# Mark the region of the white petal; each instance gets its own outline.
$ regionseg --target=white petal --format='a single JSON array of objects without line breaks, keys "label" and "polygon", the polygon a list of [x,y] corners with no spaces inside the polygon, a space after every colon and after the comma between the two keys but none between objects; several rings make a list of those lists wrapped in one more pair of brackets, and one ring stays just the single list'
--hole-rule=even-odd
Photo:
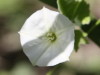
[{"label": "white petal", "polygon": [[48,48],[50,45],[48,42],[47,44],[45,40],[37,39],[36,40],[30,41],[26,43],[23,47],[25,53],[28,57],[30,61],[31,61],[33,65],[36,65],[37,62],[44,53]]},{"label": "white petal", "polygon": [[70,28],[74,26],[74,24],[66,17],[61,14],[57,15],[57,16],[51,29],[57,32],[59,32]]},{"label": "white petal", "polygon": [[[35,34],[32,31],[37,30],[39,31],[41,30],[41,31],[44,31],[45,32],[46,30],[50,29],[52,26],[55,20],[56,16],[60,14],[58,12],[52,11],[44,7],[44,8],[32,14],[26,21],[19,33],[23,32],[24,33],[27,32],[27,33],[32,35],[32,34]],[[30,32],[31,31],[31,33]],[[28,32],[29,32],[29,33]]]},{"label": "white petal", "polygon": [[44,65],[50,66],[54,66],[55,65],[66,61],[69,60],[69,57],[74,47],[74,30],[73,26],[71,30],[71,28],[68,30],[61,32],[63,33],[59,35],[57,42],[51,45],[43,54],[43,56],[42,54],[39,60],[38,59],[37,65],[42,66],[46,66]]},{"label": "white petal", "polygon": [[23,41],[23,37],[21,43],[23,45],[29,41],[30,41],[37,38],[41,36],[45,33],[49,31],[48,30],[52,27],[55,20],[57,16],[58,14],[59,16],[59,13],[54,11],[52,11],[44,7],[44,8],[38,11],[33,14],[28,18],[23,26],[19,32],[20,35],[25,35],[25,37],[29,37],[24,39],[27,39]]},{"label": "white petal", "polygon": [[64,62],[69,60],[69,56],[71,53],[73,49],[74,45],[73,43],[75,42],[73,41],[69,43],[63,52],[62,52],[52,60],[48,63],[48,66],[53,66],[60,63]]}]

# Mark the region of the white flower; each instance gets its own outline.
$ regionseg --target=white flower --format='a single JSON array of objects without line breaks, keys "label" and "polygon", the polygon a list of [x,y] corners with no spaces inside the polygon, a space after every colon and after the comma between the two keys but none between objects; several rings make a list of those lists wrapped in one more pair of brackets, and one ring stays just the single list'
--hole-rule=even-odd
[{"label": "white flower", "polygon": [[53,66],[55,65],[69,60],[69,57],[73,49],[74,45],[74,28],[73,24],[69,19],[55,11],[50,10],[44,7],[44,8],[36,12],[29,17],[25,23],[20,31],[19,31],[21,43],[24,52],[32,63],[33,65],[44,66]]}]

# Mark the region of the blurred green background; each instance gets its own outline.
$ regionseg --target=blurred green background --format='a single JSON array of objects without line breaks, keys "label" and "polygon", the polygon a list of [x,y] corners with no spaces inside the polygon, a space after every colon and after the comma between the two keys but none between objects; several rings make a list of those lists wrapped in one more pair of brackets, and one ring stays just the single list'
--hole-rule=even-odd
[{"label": "blurred green background", "polygon": [[[100,23],[97,24],[98,20],[94,18],[91,18],[89,7],[89,5],[83,0],[59,0],[59,5],[57,5],[57,4],[56,0],[0,0],[0,75],[100,75],[100,46]],[[42,8],[44,6],[50,9],[57,11],[57,9],[59,6],[59,11],[61,12],[76,24],[76,28],[75,33],[77,35],[75,38],[76,40],[75,45],[75,49],[77,50],[73,51],[73,52],[70,58],[70,61],[57,65],[53,67],[42,67],[32,66],[28,59],[24,54],[21,47],[18,32],[24,23],[27,18],[33,13],[38,10]],[[90,18],[90,20],[85,18],[88,17]],[[80,1],[82,2],[77,2]],[[88,40],[88,44],[87,42]],[[84,22],[86,23],[83,23]]]}]

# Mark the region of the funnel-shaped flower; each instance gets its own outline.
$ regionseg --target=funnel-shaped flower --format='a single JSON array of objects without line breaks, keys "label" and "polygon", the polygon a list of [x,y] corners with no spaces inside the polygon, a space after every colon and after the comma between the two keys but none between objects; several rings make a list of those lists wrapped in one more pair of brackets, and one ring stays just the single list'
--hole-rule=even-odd
[{"label": "funnel-shaped flower", "polygon": [[32,63],[33,65],[44,66],[52,66],[66,61],[69,60],[69,57],[73,49],[74,45],[74,27],[72,22],[67,18],[61,14],[59,14],[59,13],[48,9],[44,7],[44,8],[36,12],[29,17],[25,23],[20,31],[19,31],[21,43],[24,52]]}]

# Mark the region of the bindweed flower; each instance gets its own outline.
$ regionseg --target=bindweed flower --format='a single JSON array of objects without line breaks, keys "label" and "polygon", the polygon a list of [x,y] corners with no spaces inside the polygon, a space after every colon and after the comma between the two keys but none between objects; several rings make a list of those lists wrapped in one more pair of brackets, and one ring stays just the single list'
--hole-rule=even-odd
[{"label": "bindweed flower", "polygon": [[20,38],[21,44],[23,48],[24,53],[25,53],[33,65],[44,66],[53,66],[55,65],[69,60],[69,57],[73,49],[74,45],[74,26],[72,22],[66,17],[61,14],[58,13],[58,12],[50,10],[44,7],[43,9],[39,10],[33,14],[27,19],[25,23],[21,29],[18,33],[20,34]]}]

